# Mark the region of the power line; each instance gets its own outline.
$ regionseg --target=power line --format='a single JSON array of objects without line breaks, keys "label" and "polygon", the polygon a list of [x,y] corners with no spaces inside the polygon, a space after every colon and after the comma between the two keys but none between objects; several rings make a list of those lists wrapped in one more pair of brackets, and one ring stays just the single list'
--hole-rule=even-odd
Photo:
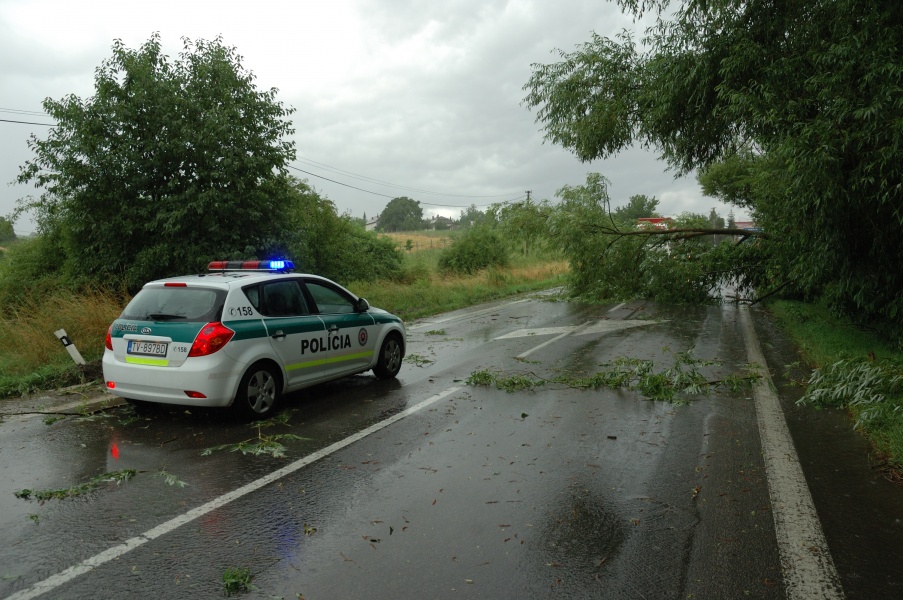
[{"label": "power line", "polygon": [[0,108],[0,112],[25,115],[43,116],[47,116],[46,111],[35,111],[18,109],[6,108]]},{"label": "power line", "polygon": [[58,125],[54,124],[41,123],[33,122],[23,121],[4,119],[0,119],[0,122],[4,122],[21,124],[38,125],[50,127],[55,127]]},{"label": "power line", "polygon": [[[291,165],[286,165],[291,169],[340,185],[363,192],[387,198],[393,199],[396,197],[368,190],[341,182],[307,171]],[[469,208],[470,205],[459,205],[422,202],[418,203],[428,206],[454,208]],[[465,197],[484,198],[487,196],[470,196],[454,195],[457,197]],[[514,202],[524,197],[522,196],[506,202]],[[473,206],[489,206],[494,203],[487,204],[475,205]],[[496,196],[488,196],[491,197],[498,197]]]},{"label": "power line", "polygon": [[298,157],[299,160],[327,170],[361,180],[397,188],[409,190],[427,194],[451,197],[476,198],[499,198],[509,196],[509,193],[494,195],[483,195],[453,194],[433,191],[395,184],[361,175],[342,169],[328,165],[303,157]]}]

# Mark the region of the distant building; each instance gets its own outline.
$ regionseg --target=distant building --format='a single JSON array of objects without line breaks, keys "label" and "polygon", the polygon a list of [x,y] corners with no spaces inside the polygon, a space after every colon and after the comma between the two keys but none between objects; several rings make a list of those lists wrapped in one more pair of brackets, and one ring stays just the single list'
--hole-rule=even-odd
[{"label": "distant building", "polygon": [[672,227],[673,221],[670,217],[651,217],[647,218],[637,218],[637,227],[643,228],[668,229]]},{"label": "distant building", "polygon": [[454,220],[444,216],[438,215],[428,221],[428,228],[434,230],[447,230],[456,228],[456,224]]},{"label": "distant building", "polygon": [[371,218],[366,221],[365,226],[366,231],[374,231],[378,225],[379,219],[379,215],[375,215],[377,216]]}]

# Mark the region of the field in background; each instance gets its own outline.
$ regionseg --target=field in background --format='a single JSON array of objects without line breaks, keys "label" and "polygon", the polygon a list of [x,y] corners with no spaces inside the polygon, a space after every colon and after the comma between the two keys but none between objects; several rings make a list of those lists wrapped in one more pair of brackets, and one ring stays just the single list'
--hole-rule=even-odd
[{"label": "field in background", "polygon": [[416,252],[440,249],[447,247],[451,244],[451,233],[448,231],[417,231],[415,232],[403,232],[381,233],[379,235],[393,240],[398,248],[407,251],[407,242],[411,241],[411,247],[410,252]]}]

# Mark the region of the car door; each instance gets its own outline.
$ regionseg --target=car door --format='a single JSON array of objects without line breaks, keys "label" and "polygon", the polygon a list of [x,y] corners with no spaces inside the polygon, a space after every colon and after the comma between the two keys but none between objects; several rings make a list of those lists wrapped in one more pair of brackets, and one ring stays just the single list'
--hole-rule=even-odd
[{"label": "car door", "polygon": [[377,336],[375,320],[368,312],[356,312],[356,298],[340,287],[322,279],[305,278],[304,284],[310,297],[315,305],[317,313],[324,323],[327,335],[328,355],[326,371],[331,378],[368,370],[372,364]]},{"label": "car door", "polygon": [[259,294],[258,302],[272,347],[283,364],[288,388],[294,388],[326,378],[328,339],[323,321],[311,309],[301,289],[299,278],[289,278],[261,284],[246,290],[246,294]]}]

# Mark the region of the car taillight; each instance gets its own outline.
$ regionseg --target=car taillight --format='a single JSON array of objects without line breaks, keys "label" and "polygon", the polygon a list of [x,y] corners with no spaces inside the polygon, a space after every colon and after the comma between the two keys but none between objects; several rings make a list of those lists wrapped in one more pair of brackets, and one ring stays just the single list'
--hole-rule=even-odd
[{"label": "car taillight", "polygon": [[106,349],[111,350],[113,350],[112,341],[111,337],[112,325],[108,328],[107,334],[106,332],[105,345]]},{"label": "car taillight", "polygon": [[221,322],[207,323],[197,335],[189,352],[188,357],[204,356],[212,354],[218,351],[223,347],[231,340],[235,333],[234,331],[226,327]]}]

